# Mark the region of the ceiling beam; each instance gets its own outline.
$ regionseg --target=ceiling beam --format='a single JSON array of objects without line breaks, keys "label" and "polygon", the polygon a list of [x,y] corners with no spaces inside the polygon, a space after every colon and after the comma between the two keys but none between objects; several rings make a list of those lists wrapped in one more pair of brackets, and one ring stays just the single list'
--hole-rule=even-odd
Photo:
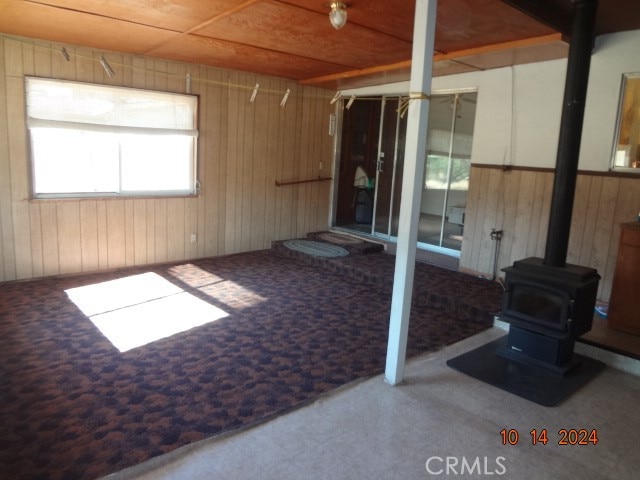
[{"label": "ceiling beam", "polygon": [[535,37],[489,45],[482,46],[448,53],[442,53],[434,55],[434,61],[439,61],[452,60],[477,56],[504,51],[524,48],[536,46],[542,46],[548,44],[552,44],[556,42],[567,42],[567,38],[560,33],[556,33],[537,37]]},{"label": "ceiling beam", "polygon": [[[487,59],[492,58],[491,68],[501,67],[565,57],[568,50],[567,38],[561,32],[548,35],[506,42],[446,53],[435,53],[433,59],[434,63],[452,62],[460,65],[463,71],[474,71],[486,69]],[[345,88],[355,88],[375,84],[405,81],[409,79],[411,68],[411,60],[406,60],[401,62],[354,70],[300,80],[299,84],[338,89]],[[493,58],[500,53],[505,54],[501,60]],[[540,53],[544,48],[549,51]]]},{"label": "ceiling beam", "polygon": [[572,7],[573,1],[569,0],[501,0],[506,4],[510,5],[540,22],[560,32],[569,38],[571,34],[572,16]]},{"label": "ceiling beam", "polygon": [[318,85],[334,83],[338,84],[342,81],[375,76],[383,76],[386,74],[394,74],[399,72],[408,79],[411,68],[411,60],[404,61],[386,65],[382,65],[361,69],[353,70],[301,80],[298,82],[303,85]]}]

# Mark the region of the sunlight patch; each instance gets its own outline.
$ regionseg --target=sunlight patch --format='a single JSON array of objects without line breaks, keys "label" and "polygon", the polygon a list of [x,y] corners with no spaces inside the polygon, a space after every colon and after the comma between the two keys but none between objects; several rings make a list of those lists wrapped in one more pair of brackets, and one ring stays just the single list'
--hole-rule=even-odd
[{"label": "sunlight patch", "polygon": [[195,288],[218,283],[223,282],[224,279],[195,265],[188,263],[190,264],[182,264],[171,267],[166,271],[173,277],[188,285]]},{"label": "sunlight patch", "polygon": [[120,352],[125,352],[132,349],[191,329],[228,316],[226,312],[188,293],[183,293],[90,317],[95,326],[103,333]]},{"label": "sunlight patch", "polygon": [[192,264],[185,264],[169,268],[167,272],[175,278],[207,295],[217,302],[237,310],[253,307],[268,300],[268,299],[256,293],[250,289],[238,283],[223,278]]},{"label": "sunlight patch", "polygon": [[148,273],[67,290],[68,296],[119,351],[124,352],[223,318],[228,316],[227,312],[188,293],[156,274]]},{"label": "sunlight patch", "polygon": [[268,299],[237,283],[229,280],[226,280],[212,285],[208,285],[197,289],[216,301],[236,310],[240,310],[253,307],[267,301]]},{"label": "sunlight patch", "polygon": [[118,309],[183,292],[182,289],[155,273],[149,272],[143,274],[135,275],[118,279],[66,290],[67,295],[85,315],[90,316]]}]

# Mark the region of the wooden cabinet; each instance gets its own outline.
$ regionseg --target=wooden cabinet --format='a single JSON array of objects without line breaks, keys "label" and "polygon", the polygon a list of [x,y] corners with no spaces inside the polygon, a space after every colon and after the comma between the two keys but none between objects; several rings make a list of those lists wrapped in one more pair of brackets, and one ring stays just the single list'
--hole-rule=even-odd
[{"label": "wooden cabinet", "polygon": [[621,224],[621,233],[616,267],[613,281],[608,314],[609,327],[640,335],[640,222]]}]

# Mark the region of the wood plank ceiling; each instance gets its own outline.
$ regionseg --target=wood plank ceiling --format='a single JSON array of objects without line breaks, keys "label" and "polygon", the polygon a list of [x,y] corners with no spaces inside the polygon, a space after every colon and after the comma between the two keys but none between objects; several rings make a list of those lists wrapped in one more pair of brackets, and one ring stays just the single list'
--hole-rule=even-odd
[{"label": "wood plank ceiling", "polygon": [[[114,2],[99,0],[0,0],[0,32],[99,49],[185,61],[294,79],[302,83],[336,89],[409,79],[415,0],[348,0],[348,23],[343,29],[335,31],[328,22],[328,0],[125,0]],[[436,31],[434,75],[443,75],[564,57],[569,49],[561,24],[553,28],[500,0],[438,0]],[[545,0],[565,13],[571,0]],[[635,0],[608,0],[607,12],[611,12],[611,4],[640,4]],[[519,8],[527,8],[527,0],[513,0]],[[640,28],[640,18],[629,28]],[[537,15],[549,24],[544,15]]]}]

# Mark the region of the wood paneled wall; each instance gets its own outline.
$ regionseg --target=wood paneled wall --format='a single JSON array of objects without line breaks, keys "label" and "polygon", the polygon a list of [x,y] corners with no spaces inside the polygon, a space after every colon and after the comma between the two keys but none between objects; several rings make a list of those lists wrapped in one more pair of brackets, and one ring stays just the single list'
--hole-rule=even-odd
[{"label": "wood paneled wall", "polygon": [[[463,245],[460,261],[460,269],[491,276],[493,272],[495,243],[490,237],[491,229],[504,230],[497,261],[498,273],[502,276],[501,268],[511,265],[514,261],[531,256],[544,257],[553,182],[553,172],[515,169],[510,170],[473,166],[471,170],[470,185],[468,193]],[[569,244],[567,262],[596,268],[602,278],[599,285],[598,298],[604,301],[609,299],[617,255],[620,232],[619,224],[636,220],[640,206],[640,177],[616,177],[598,173],[578,174]]]},{"label": "wood paneled wall", "polygon": [[[196,65],[66,46],[71,58],[68,62],[60,52],[62,45],[0,35],[0,281],[82,272],[211,256],[268,248],[272,240],[300,237],[308,232],[327,228],[330,182],[277,187],[274,182],[331,176],[334,139],[328,135],[331,92],[311,87],[303,87],[292,81]],[[196,197],[166,198],[90,199],[54,201],[33,201],[29,199],[29,169],[24,97],[24,76],[28,75],[178,92],[185,92],[187,72],[191,75],[192,93],[199,95],[199,176],[202,193]],[[98,61],[103,53],[116,72],[114,79],[107,77]],[[261,84],[255,103],[248,102],[255,83]],[[292,90],[285,107],[279,105],[286,89]],[[190,242],[192,233],[197,234],[197,243]]]}]

